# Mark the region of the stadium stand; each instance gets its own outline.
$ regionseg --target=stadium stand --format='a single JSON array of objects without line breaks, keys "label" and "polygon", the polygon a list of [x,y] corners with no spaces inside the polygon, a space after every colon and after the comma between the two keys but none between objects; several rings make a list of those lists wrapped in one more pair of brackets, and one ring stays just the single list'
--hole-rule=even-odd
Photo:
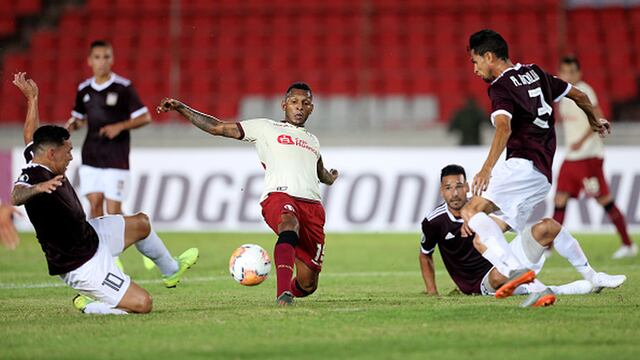
[{"label": "stadium stand", "polygon": [[[505,1],[500,0],[443,2],[432,0],[362,0],[358,1],[310,0],[295,5],[283,0],[265,1],[151,0],[129,1],[87,0],[83,6],[67,8],[62,12],[55,27],[39,28],[31,34],[28,49],[3,53],[0,122],[20,122],[25,106],[10,81],[14,70],[25,70],[39,82],[42,93],[56,95],[43,97],[41,112],[44,119],[61,123],[68,118],[77,84],[91,75],[85,61],[88,44],[97,37],[111,41],[115,49],[115,72],[133,80],[145,104],[153,105],[164,95],[180,97],[194,106],[227,119],[251,115],[263,108],[292,81],[304,79],[311,84],[330,110],[325,112],[326,126],[333,126],[356,114],[356,123],[381,128],[402,126],[425,127],[437,121],[447,121],[469,93],[487,108],[486,86],[474,76],[465,49],[469,33],[488,26],[502,33],[510,44],[512,60],[536,63],[553,72],[559,57],[566,52],[576,53],[582,61],[586,79],[597,91],[606,114],[610,114],[611,103],[638,96],[636,79],[640,72],[640,7],[587,7],[565,8],[563,0]],[[35,14],[55,2],[0,0],[0,39],[21,30],[17,25],[19,17]],[[159,117],[158,121],[169,121],[168,117]]]}]

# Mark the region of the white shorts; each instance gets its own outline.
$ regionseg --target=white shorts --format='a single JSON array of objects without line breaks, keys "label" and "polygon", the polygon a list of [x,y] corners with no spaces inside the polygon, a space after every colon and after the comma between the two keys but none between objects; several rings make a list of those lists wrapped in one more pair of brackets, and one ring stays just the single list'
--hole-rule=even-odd
[{"label": "white shorts", "polygon": [[91,259],[78,268],[70,272],[60,275],[61,279],[69,286],[80,293],[115,307],[119,304],[130,284],[130,277],[122,272],[115,263],[115,258],[124,250],[124,236],[125,224],[124,217],[120,215],[111,215],[88,220],[90,224],[98,234],[99,244],[97,251]]},{"label": "white shorts", "polygon": [[80,193],[84,196],[91,193],[103,193],[106,199],[122,202],[127,198],[130,186],[130,174],[129,170],[109,168],[98,168],[86,165],[81,165],[79,169],[80,185]]},{"label": "white shorts", "polygon": [[492,214],[506,223],[518,233],[522,232],[533,212],[535,206],[546,198],[550,190],[551,186],[546,177],[535,168],[532,161],[520,158],[512,158],[498,164],[493,170],[488,189],[483,193],[482,197],[494,203],[501,210]]}]

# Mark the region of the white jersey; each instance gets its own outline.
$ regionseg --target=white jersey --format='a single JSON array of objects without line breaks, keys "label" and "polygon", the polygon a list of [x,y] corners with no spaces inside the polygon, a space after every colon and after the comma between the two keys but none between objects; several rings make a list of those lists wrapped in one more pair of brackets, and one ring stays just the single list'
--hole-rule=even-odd
[{"label": "white jersey", "polygon": [[[604,154],[604,147],[602,139],[594,133],[583,144],[578,150],[570,150],[571,144],[578,142],[590,128],[587,116],[572,100],[565,98],[560,101],[559,112],[564,126],[565,140],[567,148],[566,160],[581,160],[589,158],[603,158]],[[596,106],[598,102],[595,92],[587,83],[581,81],[574,85],[577,88],[587,94],[592,104]]]},{"label": "white jersey", "polygon": [[263,201],[271,192],[284,192],[291,196],[312,200],[320,201],[319,179],[317,173],[317,164],[320,156],[318,139],[304,127],[297,127],[291,124],[263,118],[242,121],[238,124],[243,133],[242,140],[254,143],[258,152],[258,156],[266,170],[264,191],[259,201]]}]

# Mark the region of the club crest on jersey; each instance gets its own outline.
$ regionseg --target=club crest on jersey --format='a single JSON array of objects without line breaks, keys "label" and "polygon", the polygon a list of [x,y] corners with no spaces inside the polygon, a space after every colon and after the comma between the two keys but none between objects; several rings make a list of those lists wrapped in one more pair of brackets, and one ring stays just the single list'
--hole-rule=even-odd
[{"label": "club crest on jersey", "polygon": [[118,98],[118,94],[114,92],[109,92],[106,97],[106,105],[110,106],[114,106],[117,104]]},{"label": "club crest on jersey", "polygon": [[23,174],[18,178],[18,182],[22,182],[27,183],[29,179],[29,176],[27,174]]},{"label": "club crest on jersey", "polygon": [[287,204],[283,206],[284,209],[291,212],[295,212],[295,208],[291,205],[289,204]]},{"label": "club crest on jersey", "polygon": [[85,103],[89,102],[91,98],[89,94],[85,94],[83,98],[83,102]]},{"label": "club crest on jersey", "polygon": [[295,144],[291,136],[282,134],[284,135],[277,136],[279,137],[277,139],[278,143],[286,145],[293,145]]}]

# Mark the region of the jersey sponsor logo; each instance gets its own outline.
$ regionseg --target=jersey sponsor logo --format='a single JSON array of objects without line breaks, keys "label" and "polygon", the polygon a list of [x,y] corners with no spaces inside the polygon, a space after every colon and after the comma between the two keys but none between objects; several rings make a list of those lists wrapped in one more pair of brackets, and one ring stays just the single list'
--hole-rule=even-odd
[{"label": "jersey sponsor logo", "polygon": [[106,105],[110,106],[114,106],[117,104],[118,98],[118,93],[113,92],[109,92],[106,97]]},{"label": "jersey sponsor logo", "polygon": [[85,96],[83,98],[83,102],[85,103],[89,102],[91,98],[89,94],[85,94]]},{"label": "jersey sponsor logo", "polygon": [[306,141],[296,137],[294,140],[290,135],[282,134],[277,137],[278,144],[279,143],[285,145],[294,145],[303,149],[308,150],[315,154],[317,156],[319,156],[319,150],[313,147]]},{"label": "jersey sponsor logo", "polygon": [[282,134],[284,135],[279,135],[277,139],[278,143],[286,145],[293,145],[295,144],[291,136]]},{"label": "jersey sponsor logo", "polygon": [[449,240],[455,238],[455,236],[451,233],[449,231],[445,237],[445,240]]}]

